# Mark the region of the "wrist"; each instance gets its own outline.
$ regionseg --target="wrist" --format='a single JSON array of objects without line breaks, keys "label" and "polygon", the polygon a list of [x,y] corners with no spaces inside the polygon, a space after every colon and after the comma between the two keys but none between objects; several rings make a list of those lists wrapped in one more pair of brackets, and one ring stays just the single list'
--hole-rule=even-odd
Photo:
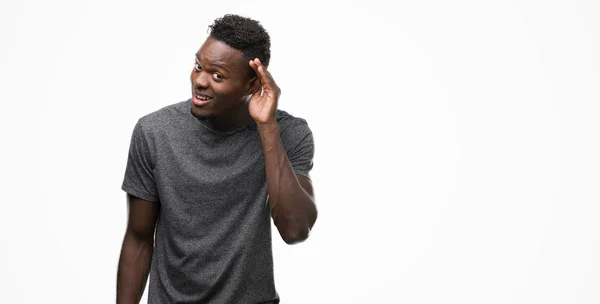
[{"label": "wrist", "polygon": [[279,133],[279,126],[277,122],[275,121],[271,121],[273,122],[256,122],[256,123],[258,130],[261,134],[265,134],[274,132]]}]

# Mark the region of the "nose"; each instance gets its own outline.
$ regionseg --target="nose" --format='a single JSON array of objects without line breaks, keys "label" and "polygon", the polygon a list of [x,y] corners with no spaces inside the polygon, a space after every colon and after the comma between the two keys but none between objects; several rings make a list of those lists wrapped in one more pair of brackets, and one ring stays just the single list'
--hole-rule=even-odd
[{"label": "nose", "polygon": [[193,78],[194,85],[198,87],[199,88],[207,88],[209,84],[209,82],[208,78],[210,75],[204,71],[200,71],[196,73],[193,74],[196,74],[192,76]]}]

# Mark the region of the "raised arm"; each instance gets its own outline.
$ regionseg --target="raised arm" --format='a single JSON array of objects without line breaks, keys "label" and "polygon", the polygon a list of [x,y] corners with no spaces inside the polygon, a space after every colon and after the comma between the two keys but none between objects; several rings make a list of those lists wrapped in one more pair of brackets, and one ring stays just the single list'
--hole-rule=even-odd
[{"label": "raised arm", "polygon": [[127,195],[128,201],[128,222],[123,242],[119,261],[117,277],[117,304],[138,304],[144,291],[150,269],[154,245],[154,233],[160,205],[158,202],[151,202],[135,197],[131,195]]},{"label": "raised arm", "polygon": [[[280,89],[275,83],[271,75],[261,63],[259,59],[250,61],[250,65],[255,71],[260,81],[261,88],[256,89],[250,101],[249,108],[250,113],[256,122],[260,133],[264,155],[269,203],[272,218],[283,240],[288,244],[293,244],[301,242],[307,239],[317,218],[317,210],[314,199],[313,186],[308,178],[296,174],[284,147],[276,117],[277,101],[280,94]],[[308,145],[310,150],[303,155],[312,155],[312,146]]]}]

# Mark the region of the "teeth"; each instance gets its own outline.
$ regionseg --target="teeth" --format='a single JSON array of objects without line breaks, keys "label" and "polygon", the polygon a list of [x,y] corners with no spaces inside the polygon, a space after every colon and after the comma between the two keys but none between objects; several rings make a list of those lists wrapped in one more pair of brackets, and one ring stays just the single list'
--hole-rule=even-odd
[{"label": "teeth", "polygon": [[196,95],[197,98],[201,100],[206,100],[210,99],[210,98],[198,95]]}]

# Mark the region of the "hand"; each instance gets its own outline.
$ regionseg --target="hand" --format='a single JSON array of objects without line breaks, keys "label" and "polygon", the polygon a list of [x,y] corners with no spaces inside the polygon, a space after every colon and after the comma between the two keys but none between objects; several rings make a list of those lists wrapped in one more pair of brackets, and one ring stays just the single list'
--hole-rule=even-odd
[{"label": "hand", "polygon": [[277,104],[281,91],[274,81],[272,76],[262,64],[257,57],[249,62],[250,66],[253,68],[257,75],[260,85],[257,91],[253,93],[249,103],[249,110],[250,114],[255,121],[260,124],[276,123],[276,116]]}]

